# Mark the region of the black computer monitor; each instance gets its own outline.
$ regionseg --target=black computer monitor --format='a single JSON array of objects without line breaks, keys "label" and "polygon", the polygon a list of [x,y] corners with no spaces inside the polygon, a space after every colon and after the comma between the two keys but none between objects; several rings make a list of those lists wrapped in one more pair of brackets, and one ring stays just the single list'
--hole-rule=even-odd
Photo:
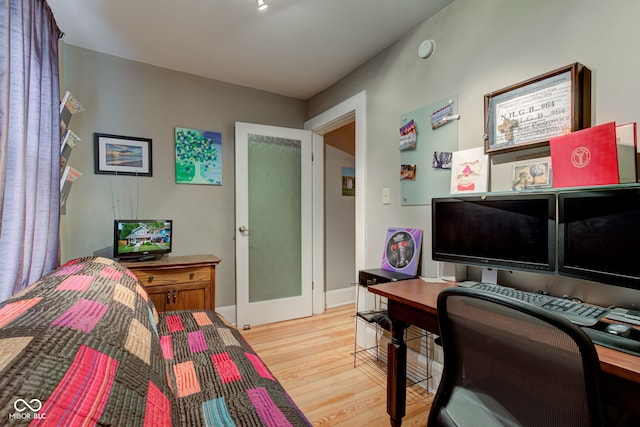
[{"label": "black computer monitor", "polygon": [[558,274],[567,276],[640,290],[640,188],[636,187],[590,189],[570,191],[558,192]]},{"label": "black computer monitor", "polygon": [[497,194],[470,195],[436,198],[432,199],[432,258],[437,261],[452,262],[489,268],[550,273],[555,273],[556,237],[556,193],[503,193]]}]

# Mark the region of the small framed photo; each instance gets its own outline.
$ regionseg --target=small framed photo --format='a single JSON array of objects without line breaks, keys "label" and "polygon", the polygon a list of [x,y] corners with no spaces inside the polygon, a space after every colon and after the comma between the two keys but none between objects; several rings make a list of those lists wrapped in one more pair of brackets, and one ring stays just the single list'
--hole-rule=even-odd
[{"label": "small framed photo", "polygon": [[512,190],[526,190],[539,188],[552,187],[552,171],[550,159],[524,164],[513,165],[513,171]]},{"label": "small framed photo", "polygon": [[150,177],[152,176],[152,140],[148,138],[131,137],[98,133],[94,133],[94,173],[99,174],[128,175]]}]

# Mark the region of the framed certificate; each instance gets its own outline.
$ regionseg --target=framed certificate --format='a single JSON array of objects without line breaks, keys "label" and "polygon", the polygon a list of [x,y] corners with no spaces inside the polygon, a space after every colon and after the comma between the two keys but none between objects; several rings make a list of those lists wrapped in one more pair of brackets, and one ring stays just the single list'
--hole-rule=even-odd
[{"label": "framed certificate", "polygon": [[591,106],[591,75],[589,69],[579,63],[575,63],[528,80],[484,95],[485,130],[485,154],[491,154],[545,144],[553,137],[590,126]]}]

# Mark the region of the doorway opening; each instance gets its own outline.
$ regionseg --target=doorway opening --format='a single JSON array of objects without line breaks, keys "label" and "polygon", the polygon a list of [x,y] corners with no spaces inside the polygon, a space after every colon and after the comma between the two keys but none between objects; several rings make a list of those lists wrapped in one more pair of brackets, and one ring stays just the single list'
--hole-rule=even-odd
[{"label": "doorway opening", "polygon": [[[350,123],[354,123],[355,145],[355,180],[357,187],[355,198],[355,267],[353,274],[354,281],[358,271],[364,268],[365,247],[366,243],[365,232],[365,217],[364,213],[366,188],[366,91],[362,91],[321,114],[305,122],[304,129],[313,131],[313,153],[324,153],[325,147],[324,136],[329,133]],[[324,155],[314,155],[313,170],[313,279],[314,286],[313,295],[313,314],[323,313],[326,307],[325,236],[325,220]],[[349,292],[350,302],[355,300],[355,292]]]},{"label": "doorway opening", "polygon": [[351,122],[324,135],[325,228],[325,300],[327,309],[353,300],[353,287],[348,285],[354,281],[355,261],[355,199],[357,184],[355,177],[355,122]]}]

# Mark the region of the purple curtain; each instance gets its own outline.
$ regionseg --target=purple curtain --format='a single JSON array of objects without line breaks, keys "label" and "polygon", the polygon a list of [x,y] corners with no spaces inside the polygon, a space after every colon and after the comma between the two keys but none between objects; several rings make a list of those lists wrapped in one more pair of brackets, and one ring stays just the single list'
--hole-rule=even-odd
[{"label": "purple curtain", "polygon": [[0,301],[21,290],[58,265],[59,261],[59,186],[60,132],[58,54],[59,30],[52,13],[44,0],[0,0],[0,254]]}]

